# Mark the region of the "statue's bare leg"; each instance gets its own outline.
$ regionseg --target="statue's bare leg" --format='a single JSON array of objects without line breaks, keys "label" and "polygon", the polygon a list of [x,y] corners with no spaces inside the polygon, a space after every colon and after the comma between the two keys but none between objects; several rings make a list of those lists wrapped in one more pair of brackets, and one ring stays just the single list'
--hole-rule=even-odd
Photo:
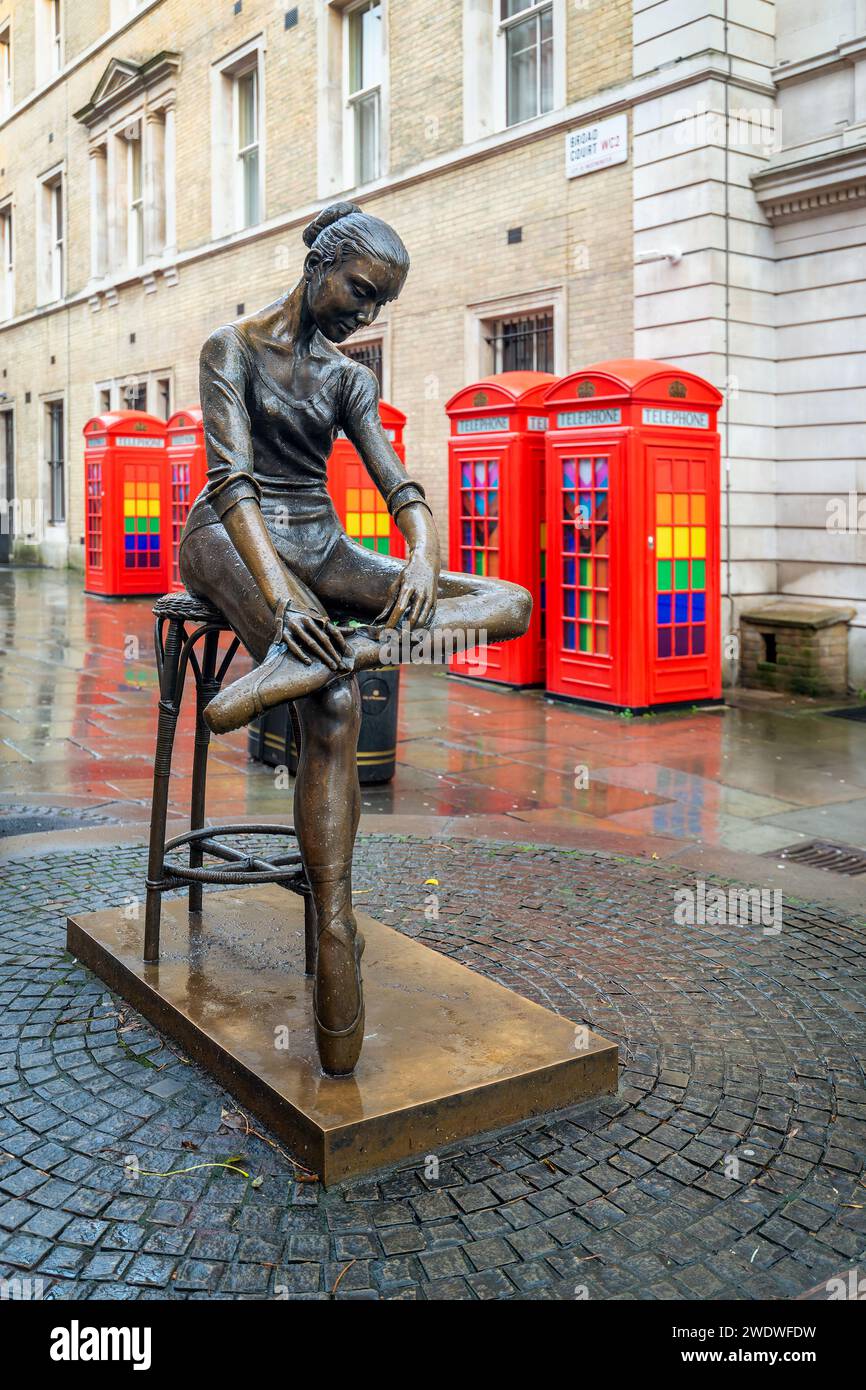
[{"label": "statue's bare leg", "polygon": [[314,993],[314,1008],[317,1044],[323,1069],[333,1075],[350,1074],[355,1067],[363,1042],[364,1013],[359,960],[364,945],[352,909],[351,871],[353,850],[360,812],[360,792],[356,755],[361,713],[360,697],[356,677],[348,676],[334,680],[296,703],[301,729],[301,743],[294,804],[294,822],[316,911],[318,944]]},{"label": "statue's bare leg", "polygon": [[[310,683],[306,696],[294,701],[301,727],[300,761],[295,789],[295,826],[316,912],[319,937],[315,983],[316,1037],[323,1069],[335,1075],[352,1072],[362,1045],[364,1021],[359,962],[364,940],[357,930],[351,903],[351,860],[359,816],[360,800],[356,754],[360,715],[360,698],[356,680],[351,673],[338,678],[317,661],[304,671]],[[194,531],[182,549],[182,575],[189,588],[216,603],[253,656],[260,660],[267,654],[273,633],[273,615],[221,525]],[[318,599],[293,575],[293,582],[311,610],[325,612]]]}]

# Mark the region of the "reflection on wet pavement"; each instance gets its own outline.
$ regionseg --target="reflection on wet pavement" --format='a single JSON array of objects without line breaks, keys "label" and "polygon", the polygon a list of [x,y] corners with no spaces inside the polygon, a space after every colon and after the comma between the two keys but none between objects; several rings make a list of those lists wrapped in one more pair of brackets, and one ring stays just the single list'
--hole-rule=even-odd
[{"label": "reflection on wet pavement", "polygon": [[[747,707],[630,719],[546,701],[540,692],[514,693],[451,680],[439,672],[415,668],[403,674],[397,776],[390,787],[362,790],[365,814],[509,818],[526,832],[551,827],[573,833],[577,845],[589,829],[634,837],[659,836],[760,853],[813,836],[866,847],[866,726],[786,706]],[[149,600],[107,601],[82,595],[80,577],[55,571],[0,570],[3,660],[0,669],[0,759],[3,803],[98,808],[126,822],[145,822],[149,815],[157,694]],[[212,741],[208,780],[208,812],[214,818],[291,814],[291,786],[247,757],[245,731]],[[192,700],[188,694],[176,744],[170,811],[187,816],[192,750]],[[232,669],[242,673],[245,656]]]}]

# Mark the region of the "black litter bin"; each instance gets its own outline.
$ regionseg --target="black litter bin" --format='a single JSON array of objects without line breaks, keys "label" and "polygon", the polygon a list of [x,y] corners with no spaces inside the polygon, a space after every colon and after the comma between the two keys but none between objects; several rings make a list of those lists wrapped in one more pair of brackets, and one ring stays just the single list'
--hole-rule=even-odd
[{"label": "black litter bin", "polygon": [[251,758],[271,766],[286,766],[288,762],[288,748],[293,745],[293,736],[290,704],[282,704],[272,708],[263,716],[251,722],[248,727],[248,753]]},{"label": "black litter bin", "polygon": [[[392,780],[395,772],[399,690],[399,668],[390,666],[363,672],[358,676],[362,707],[362,715],[357,755],[360,782],[364,785],[381,784]],[[250,757],[272,766],[286,766],[293,776],[297,770],[297,751],[291,717],[291,706],[287,704],[274,707],[264,716],[250,724],[248,745]]]}]

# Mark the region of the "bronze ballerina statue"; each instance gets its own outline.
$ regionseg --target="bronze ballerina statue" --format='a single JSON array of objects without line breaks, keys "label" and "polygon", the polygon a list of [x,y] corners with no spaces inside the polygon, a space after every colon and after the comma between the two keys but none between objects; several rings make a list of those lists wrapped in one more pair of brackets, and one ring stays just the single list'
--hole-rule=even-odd
[{"label": "bronze ballerina statue", "polygon": [[[483,631],[489,641],[510,640],[527,631],[532,596],[515,584],[440,570],[439,536],[422,487],[408,477],[380,426],[377,381],[365,366],[347,357],[335,346],[376,319],[383,305],[399,296],[410,265],[406,249],[392,227],[347,202],[325,208],[302,233],[308,250],[300,282],[275,303],[213,333],[202,350],[200,380],[208,465],[207,484],[191,508],[180,547],[180,571],[188,591],[214,601],[260,666],[224,689],[207,707],[206,719],[215,734],[238,728],[276,704],[294,700],[302,735],[294,799],[294,824],[316,912],[318,941],[314,988],[314,1024],[321,1065],[330,1076],[351,1075],[361,1051],[365,1016],[360,963],[363,943],[352,909],[351,864],[361,805],[356,759],[361,704],[355,672],[381,665],[382,630],[423,627],[454,640]],[[352,441],[407,543],[409,558],[403,561],[364,548],[345,534],[326,490],[327,461],[339,428]]]}]

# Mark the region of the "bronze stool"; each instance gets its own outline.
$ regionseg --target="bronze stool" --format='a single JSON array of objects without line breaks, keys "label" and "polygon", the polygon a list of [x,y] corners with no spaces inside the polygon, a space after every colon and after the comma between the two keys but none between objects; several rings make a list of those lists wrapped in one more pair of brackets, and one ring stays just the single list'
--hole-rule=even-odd
[{"label": "bronze stool", "polygon": [[[299,849],[266,858],[252,855],[224,842],[225,837],[259,835],[296,839],[294,828],[274,824],[205,826],[205,788],[210,731],[204,719],[205,706],[217,694],[240,644],[235,635],[220,661],[219,634],[232,631],[221,611],[208,601],[183,592],[164,595],[155,603],[155,649],[160,688],[159,711],[150,830],[145,922],[144,962],[158,962],[162,893],[189,884],[189,913],[201,913],[203,884],[240,885],[275,883],[305,898],[305,967],[307,975],[315,972],[316,914]],[[165,840],[170,775],[174,740],[188,666],[193,670],[196,686],[196,720],[189,833]],[[167,854],[187,844],[189,848],[188,865],[168,862]],[[230,867],[205,866],[204,855],[226,862]],[[203,641],[201,661],[194,648]],[[292,709],[296,738],[300,734]],[[197,625],[188,634],[186,624]]]}]

